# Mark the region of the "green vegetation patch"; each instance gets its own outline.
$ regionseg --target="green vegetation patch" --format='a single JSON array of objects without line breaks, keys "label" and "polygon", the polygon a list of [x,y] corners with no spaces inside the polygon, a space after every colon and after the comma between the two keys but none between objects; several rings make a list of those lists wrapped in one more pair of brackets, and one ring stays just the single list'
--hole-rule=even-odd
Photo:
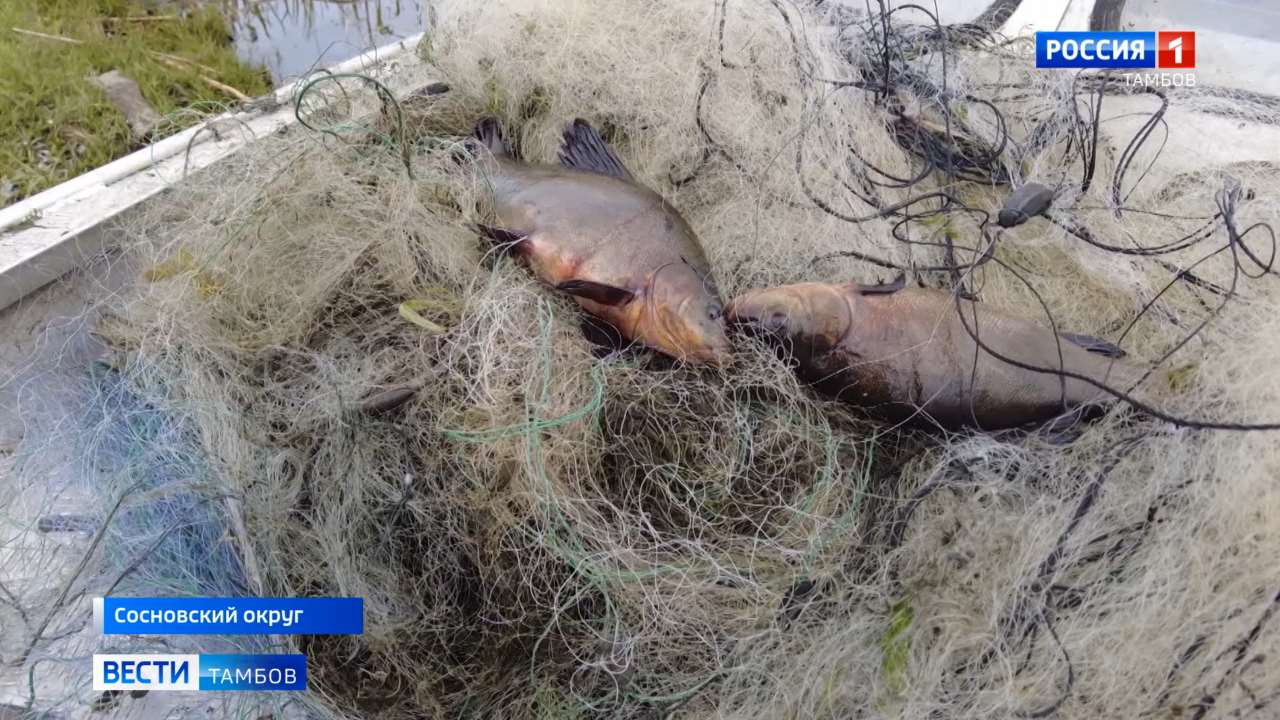
[{"label": "green vegetation patch", "polygon": [[909,600],[903,599],[894,604],[891,610],[888,627],[881,639],[882,661],[882,675],[887,689],[894,697],[901,696],[907,688],[908,681],[907,672],[912,639],[910,630],[914,619],[914,611]]},{"label": "green vegetation patch", "polygon": [[[11,203],[122,156],[144,144],[132,137],[126,119],[90,79],[116,69],[136,82],[147,101],[168,120],[153,135],[157,137],[177,131],[236,102],[234,96],[207,81],[225,84],[248,96],[258,96],[271,88],[266,70],[246,66],[235,57],[228,25],[214,6],[183,11],[178,5],[151,10],[134,0],[44,0],[32,3],[0,2],[0,96],[6,100],[0,107],[0,205]],[[18,32],[14,28],[77,41],[71,42]]]}]

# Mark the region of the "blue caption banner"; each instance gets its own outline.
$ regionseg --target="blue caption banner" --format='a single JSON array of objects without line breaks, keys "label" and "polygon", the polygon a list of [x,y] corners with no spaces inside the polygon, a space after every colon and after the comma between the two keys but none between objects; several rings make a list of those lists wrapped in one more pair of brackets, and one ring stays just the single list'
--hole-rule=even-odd
[{"label": "blue caption banner", "polygon": [[150,635],[231,634],[362,634],[364,629],[363,598],[153,598],[107,597],[94,599],[95,624],[104,635]]},{"label": "blue caption banner", "polygon": [[304,691],[307,685],[306,658],[301,654],[266,654],[254,655],[232,654],[200,654],[199,659],[199,691]]},{"label": "blue caption banner", "polygon": [[1036,45],[1036,68],[1118,69],[1133,68],[1155,68],[1157,63],[1157,40],[1155,32],[1102,31],[1039,31],[1035,33]]}]

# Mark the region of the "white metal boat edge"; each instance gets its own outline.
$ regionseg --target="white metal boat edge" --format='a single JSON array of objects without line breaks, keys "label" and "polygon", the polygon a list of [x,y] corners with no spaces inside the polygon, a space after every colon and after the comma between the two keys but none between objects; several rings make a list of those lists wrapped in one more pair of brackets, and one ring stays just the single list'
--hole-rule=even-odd
[{"label": "white metal boat edge", "polygon": [[[189,174],[208,168],[255,141],[296,123],[292,100],[294,93],[308,78],[275,90],[271,109],[239,111],[223,114],[31,197],[0,210],[0,311],[102,252],[112,222]],[[419,62],[414,51],[421,41],[422,33],[372,50],[313,75],[384,71],[392,60],[407,63]],[[416,87],[396,87],[393,78],[380,78],[398,92],[412,92]]]}]

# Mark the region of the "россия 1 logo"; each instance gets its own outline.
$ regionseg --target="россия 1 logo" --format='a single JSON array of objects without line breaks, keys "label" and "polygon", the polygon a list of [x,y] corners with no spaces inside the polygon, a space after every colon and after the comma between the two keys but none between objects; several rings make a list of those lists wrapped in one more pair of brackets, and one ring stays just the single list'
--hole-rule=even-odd
[{"label": "\u0440\u043e\u0441\u0441\u0438\u044f 1 logo", "polygon": [[1195,31],[1134,32],[1126,31],[1105,32],[1084,31],[1036,31],[1036,67],[1041,68],[1189,70],[1196,67]]},{"label": "\u0440\u043e\u0441\u0441\u0438\u044f 1 logo", "polygon": [[1165,31],[1158,33],[1158,60],[1157,67],[1169,69],[1194,69],[1196,64],[1196,52],[1195,33],[1191,31]]}]

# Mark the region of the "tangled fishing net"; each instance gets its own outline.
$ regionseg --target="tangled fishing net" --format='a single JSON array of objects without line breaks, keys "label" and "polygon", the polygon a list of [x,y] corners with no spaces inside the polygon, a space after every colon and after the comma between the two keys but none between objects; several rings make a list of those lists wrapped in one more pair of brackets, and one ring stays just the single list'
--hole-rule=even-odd
[{"label": "tangled fishing net", "polygon": [[[35,486],[53,438],[72,436],[79,491],[94,499],[92,562],[67,585],[7,593],[3,611],[26,662],[61,663],[49,597],[115,593],[363,596],[365,635],[272,639],[309,656],[308,711],[326,717],[1071,717],[1269,717],[1280,694],[1280,631],[1271,619],[1280,600],[1280,451],[1266,425],[1280,420],[1280,318],[1271,229],[1280,210],[1280,172],[1259,154],[1280,119],[1265,103],[1215,88],[1135,89],[1121,79],[1034,69],[1028,40],[1005,40],[983,25],[941,26],[922,8],[872,11],[762,0],[451,1],[436,3],[422,53],[437,87],[407,98],[360,77],[326,77],[342,100],[324,107],[297,100],[302,125],[183,183],[125,224],[122,261],[137,264],[137,285],[110,304],[96,331],[113,351],[90,376],[84,408],[17,454],[18,476]],[[527,159],[551,160],[564,123],[581,116],[601,127],[636,178],[662,192],[699,233],[726,299],[748,288],[808,280],[879,282],[895,277],[978,296],[985,304],[1114,341],[1154,373],[1102,419],[1061,438],[1034,431],[950,434],[882,424],[813,394],[769,348],[741,337],[733,368],[672,367],[642,350],[606,354],[583,338],[576,306],[482,243],[471,228],[488,220],[484,185],[466,162],[466,135],[482,115],[497,114]],[[1055,191],[1050,210],[1012,228],[995,220],[1011,190],[1032,181]],[[1208,152],[1245,118],[1262,138],[1230,160]]]}]

